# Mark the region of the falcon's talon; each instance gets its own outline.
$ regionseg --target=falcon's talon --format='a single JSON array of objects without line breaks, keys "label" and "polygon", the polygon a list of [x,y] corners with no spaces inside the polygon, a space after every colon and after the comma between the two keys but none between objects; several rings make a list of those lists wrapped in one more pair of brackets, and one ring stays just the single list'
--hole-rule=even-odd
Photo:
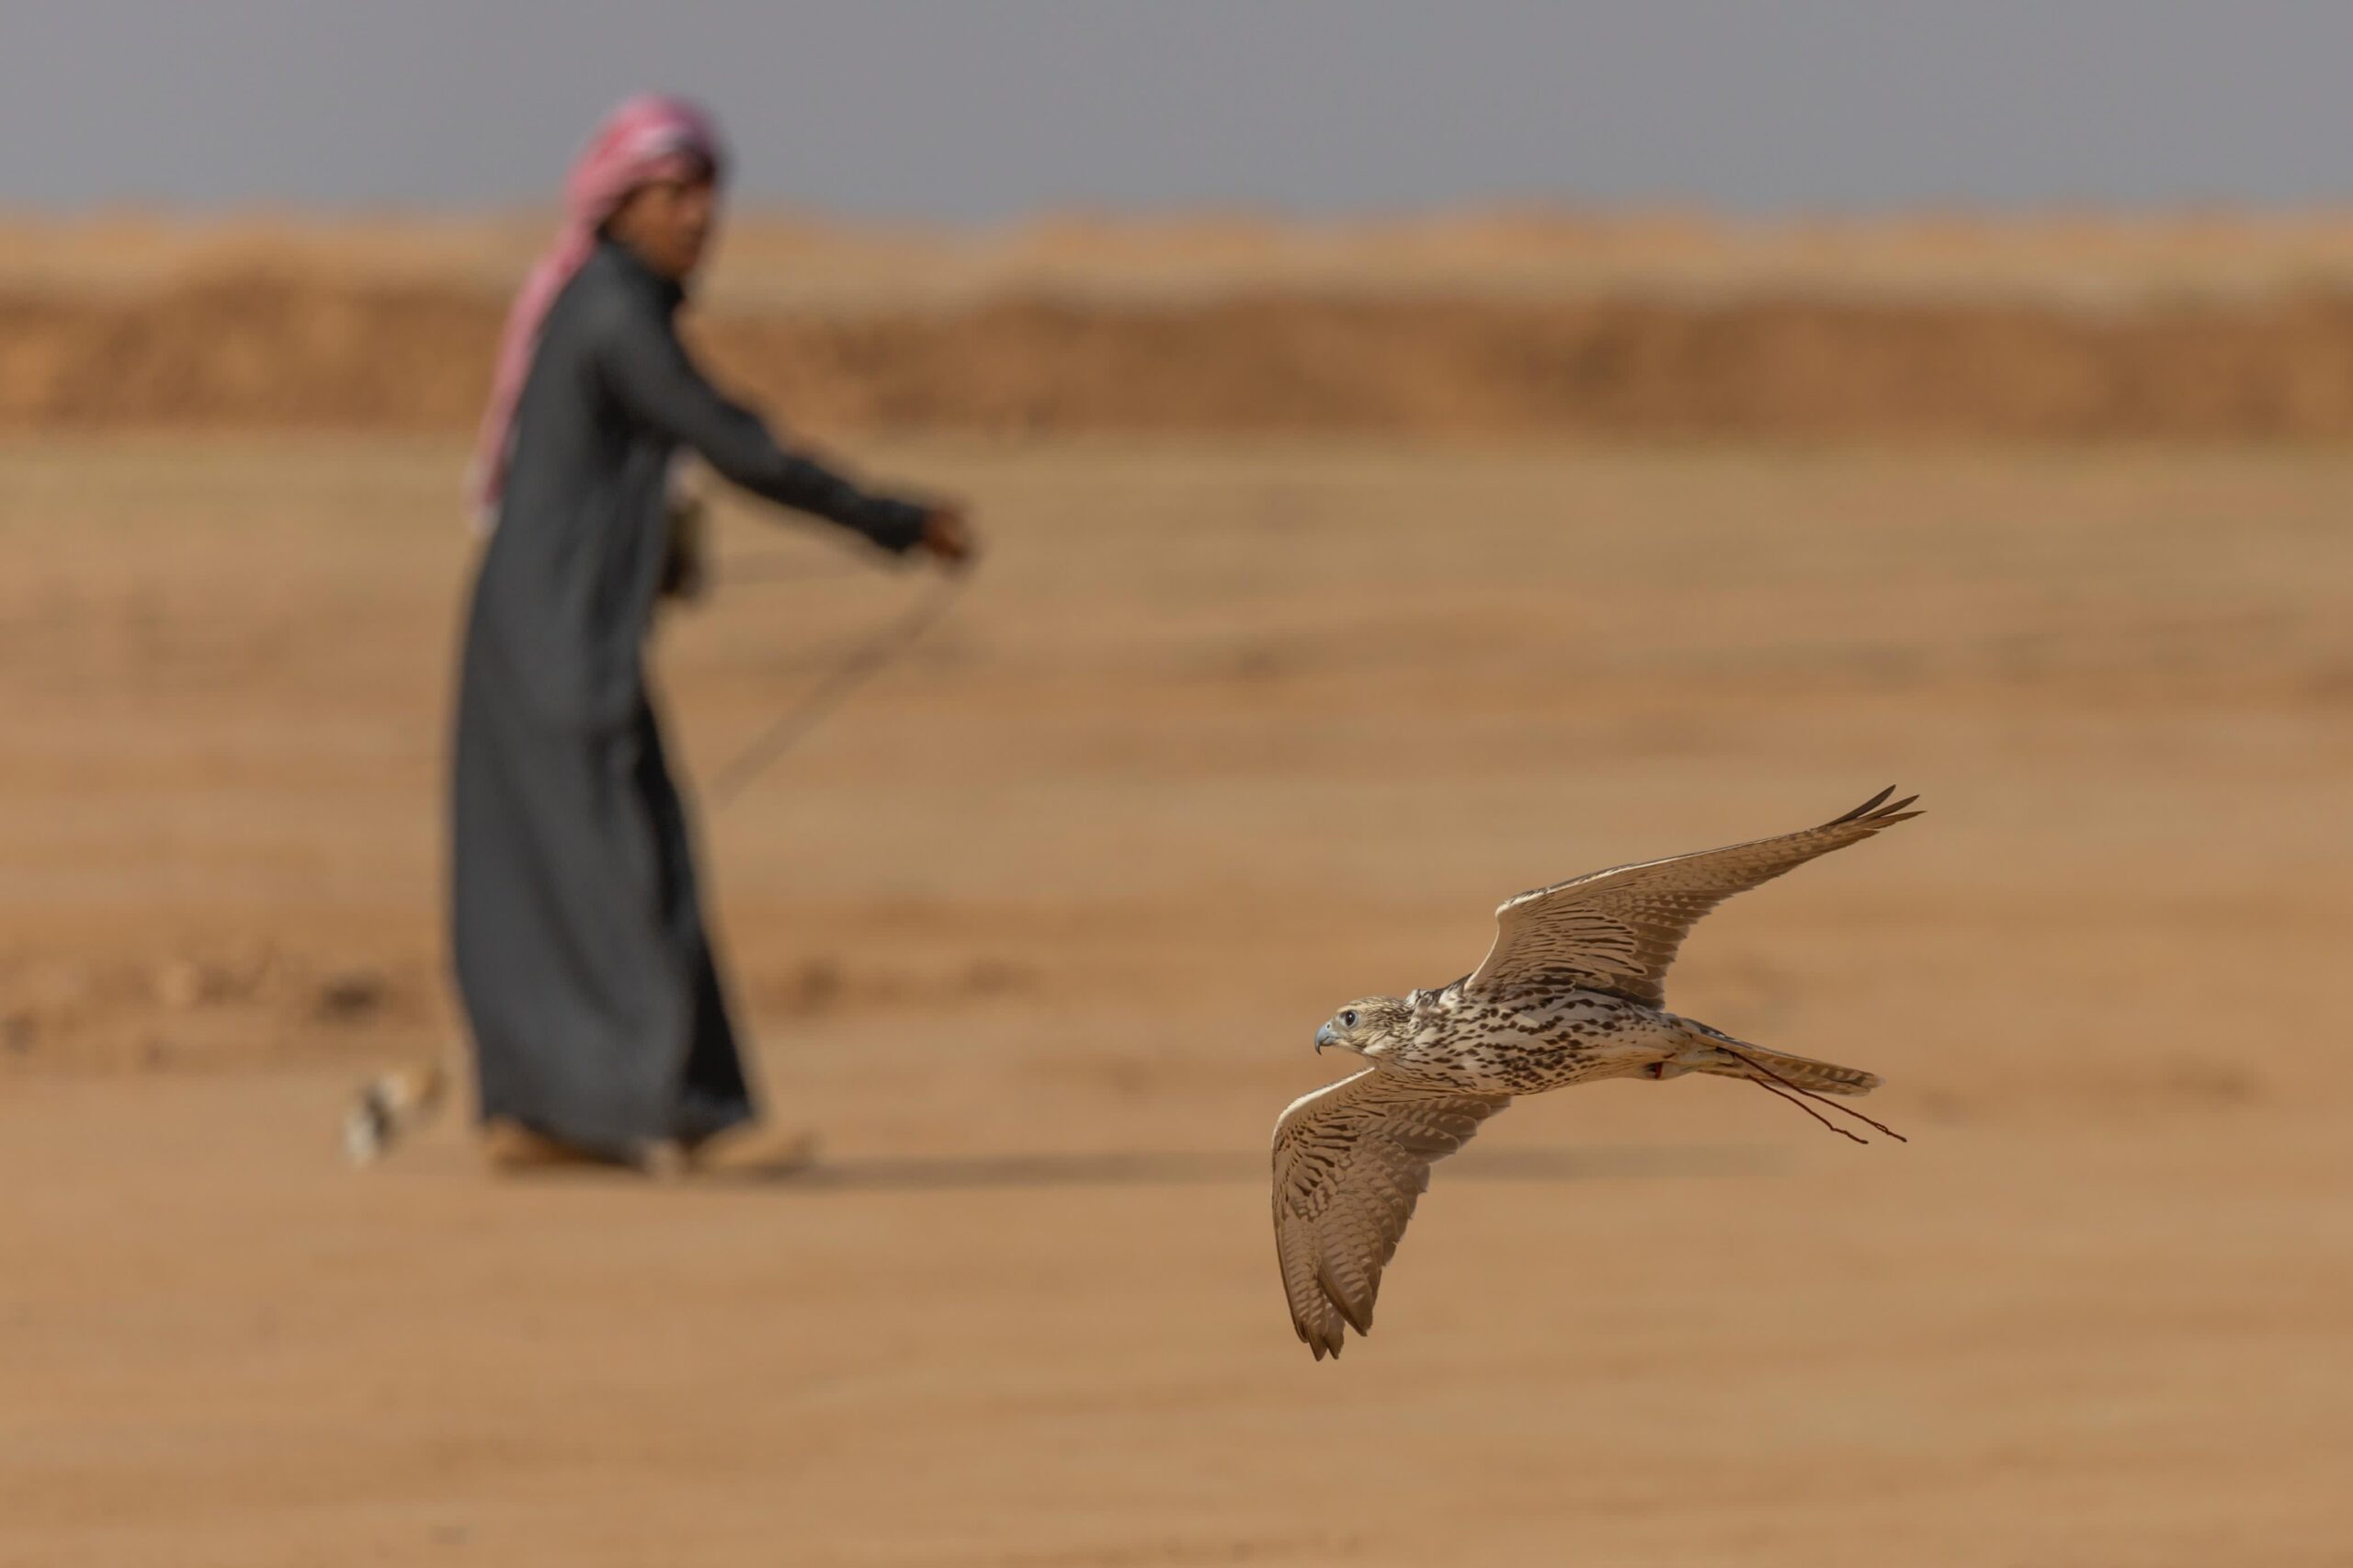
[{"label": "falcon's talon", "polygon": [[1315,1040],[1366,1057],[1366,1069],[1295,1101],[1277,1122],[1273,1145],[1274,1215],[1279,1257],[1296,1332],[1319,1359],[1340,1353],[1349,1327],[1367,1334],[1380,1281],[1436,1162],[1457,1150],[1515,1096],[1608,1077],[1644,1076],[1658,1082],[1696,1071],[1786,1088],[1803,1096],[1867,1094],[1881,1082],[1876,1075],[1757,1046],[1665,1010],[1662,980],[1691,926],[1724,899],[1918,813],[1891,788],[1822,826],[1720,849],[1621,866],[1518,895],[1498,907],[1495,944],[1473,973],[1441,989],[1351,1002],[1317,1030]]}]

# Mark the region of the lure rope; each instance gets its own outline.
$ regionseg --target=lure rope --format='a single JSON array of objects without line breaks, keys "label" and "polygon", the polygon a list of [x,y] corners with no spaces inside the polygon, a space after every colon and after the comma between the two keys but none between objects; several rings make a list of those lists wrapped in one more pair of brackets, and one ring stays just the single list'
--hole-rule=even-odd
[{"label": "lure rope", "polygon": [[854,648],[801,699],[773,721],[713,774],[703,793],[713,810],[725,807],[771,765],[800,744],[858,687],[903,655],[946,614],[963,590],[967,573],[953,570],[937,579],[931,587],[877,633]]}]

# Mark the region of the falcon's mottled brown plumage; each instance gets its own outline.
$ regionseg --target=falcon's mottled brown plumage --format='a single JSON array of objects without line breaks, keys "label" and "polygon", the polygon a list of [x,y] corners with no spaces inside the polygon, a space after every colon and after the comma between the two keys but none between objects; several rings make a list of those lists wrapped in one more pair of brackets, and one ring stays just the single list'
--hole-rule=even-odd
[{"label": "falcon's mottled brown plumage", "polygon": [[1876,1075],[1754,1045],[1664,1009],[1663,978],[1692,926],[1724,899],[1918,813],[1889,790],[1821,826],[1733,846],[1613,868],[1519,895],[1498,907],[1496,941],[1476,971],[1460,982],[1404,998],[1370,997],[1341,1008],[1317,1033],[1317,1050],[1335,1045],[1366,1057],[1370,1069],[1298,1099],[1279,1119],[1273,1141],[1274,1227],[1294,1328],[1318,1358],[1342,1351],[1346,1326],[1369,1334],[1380,1281],[1436,1162],[1459,1149],[1516,1096],[1610,1076],[1675,1077],[1692,1071],[1745,1079],[1805,1096],[1868,1094]]},{"label": "falcon's mottled brown plumage", "polygon": [[1285,1286],[1297,1332],[1322,1356],[1341,1352],[1344,1322],[1367,1334],[1381,1277],[1427,1182],[1431,1165],[1466,1144],[1483,1121],[1509,1104],[1511,1096],[1432,1093],[1371,1068],[1308,1095],[1289,1108],[1278,1123],[1274,1143],[1275,1225]]},{"label": "falcon's mottled brown plumage", "polygon": [[1854,810],[1817,827],[1721,848],[1611,868],[1518,895],[1497,908],[1498,935],[1487,956],[1464,983],[1473,992],[1563,981],[1656,1006],[1663,1005],[1663,978],[1692,926],[1724,900],[1918,813],[1905,810],[1917,797],[1889,802],[1890,788]]}]

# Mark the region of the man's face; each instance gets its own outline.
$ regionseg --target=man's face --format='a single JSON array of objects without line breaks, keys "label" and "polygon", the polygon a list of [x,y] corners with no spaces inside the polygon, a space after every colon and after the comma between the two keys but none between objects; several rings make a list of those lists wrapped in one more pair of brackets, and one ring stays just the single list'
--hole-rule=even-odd
[{"label": "man's face", "polygon": [[656,180],[635,190],[611,222],[611,231],[652,269],[673,281],[685,282],[703,261],[716,218],[716,186],[712,176],[705,174],[680,179]]}]

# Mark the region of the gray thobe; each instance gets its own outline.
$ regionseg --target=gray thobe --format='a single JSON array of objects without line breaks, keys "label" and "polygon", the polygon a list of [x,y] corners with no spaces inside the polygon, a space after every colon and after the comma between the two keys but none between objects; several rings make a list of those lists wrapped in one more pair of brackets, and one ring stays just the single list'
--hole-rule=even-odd
[{"label": "gray thobe", "polygon": [[923,531],[923,507],[869,494],[775,440],[756,416],[717,393],[691,363],[673,328],[681,291],[609,240],[602,244],[551,307],[517,409],[503,505],[476,577],[460,676],[452,790],[451,882],[455,971],[475,1050],[481,1113],[619,1159],[663,1139],[694,1143],[754,1114],[698,893],[689,829],[646,688],[642,651],[666,557],[667,470],[676,448],[691,449],[726,479],[779,504],[840,523],[893,552],[911,549]]}]

